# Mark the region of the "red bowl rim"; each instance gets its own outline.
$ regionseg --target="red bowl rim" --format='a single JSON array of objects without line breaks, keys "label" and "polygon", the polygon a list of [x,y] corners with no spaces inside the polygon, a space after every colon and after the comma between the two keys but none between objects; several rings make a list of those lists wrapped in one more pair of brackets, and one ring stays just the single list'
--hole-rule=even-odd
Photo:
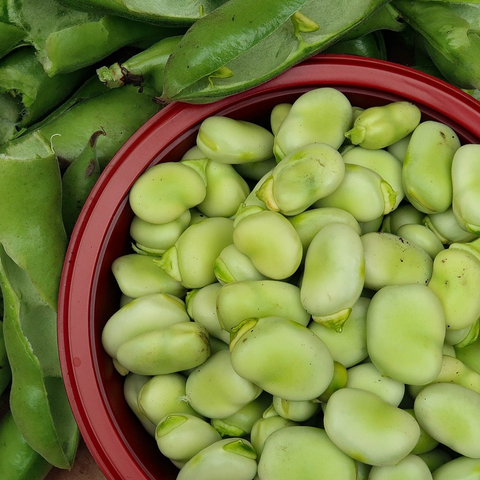
[{"label": "red bowl rim", "polygon": [[382,60],[346,55],[329,55],[321,54],[313,57],[260,86],[210,104],[192,105],[176,102],[166,106],[142,126],[123,146],[108,164],[87,200],[76,225],[67,250],[60,285],[58,308],[58,342],[61,366],[68,398],[82,436],[93,457],[107,478],[117,480],[132,478],[139,480],[153,478],[137,465],[134,453],[130,451],[116,429],[109,408],[105,405],[94,343],[90,326],[91,305],[97,277],[96,264],[102,253],[102,243],[108,232],[109,224],[115,220],[110,211],[97,206],[105,199],[112,198],[121,203],[112,178],[119,175],[130,179],[130,187],[140,172],[138,165],[132,167],[127,161],[133,152],[140,150],[149,158],[155,158],[153,137],[158,127],[167,125],[174,130],[186,121],[196,123],[207,116],[225,112],[232,104],[287,87],[344,86],[358,87],[402,97],[428,110],[437,111],[440,106],[444,106],[446,115],[476,138],[480,140],[480,102],[461,90],[439,79],[412,68]]}]

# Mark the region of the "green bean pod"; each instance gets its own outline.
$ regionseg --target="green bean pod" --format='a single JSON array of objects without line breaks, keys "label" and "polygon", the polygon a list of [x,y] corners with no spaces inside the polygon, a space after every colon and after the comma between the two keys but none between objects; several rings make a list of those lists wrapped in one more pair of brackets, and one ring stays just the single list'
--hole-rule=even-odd
[{"label": "green bean pod", "polygon": [[180,236],[174,246],[168,249],[160,259],[156,260],[157,264],[175,280],[182,283],[187,288],[200,288],[217,281],[214,270],[214,262],[224,248],[233,243],[233,220],[222,217],[211,217],[188,227]]},{"label": "green bean pod", "polygon": [[145,383],[153,377],[148,376],[139,375],[130,372],[126,375],[123,386],[123,392],[125,400],[130,408],[139,420],[147,432],[153,437],[155,433],[156,424],[151,421],[140,407],[138,401],[139,392]]},{"label": "green bean pod", "polygon": [[228,344],[230,339],[229,332],[223,330],[219,321],[216,305],[219,292],[222,286],[218,281],[201,288],[188,291],[185,299],[187,311],[190,318],[204,326],[208,332],[209,336],[213,336]]},{"label": "green bean pod", "polygon": [[245,280],[227,284],[221,287],[216,300],[218,319],[223,329],[229,332],[245,320],[254,316],[267,317],[284,316],[306,327],[311,319],[310,314],[305,310],[301,302],[300,288],[287,282],[272,280]]},{"label": "green bean pod", "polygon": [[416,284],[425,284],[431,279],[433,268],[433,259],[427,252],[417,245],[408,241],[397,235],[380,232],[370,232],[361,237],[365,255],[365,287],[374,290],[378,290],[387,285]]},{"label": "green bean pod", "polygon": [[161,453],[174,462],[182,466],[194,456],[205,448],[221,439],[220,435],[217,431],[210,423],[203,419],[196,416],[185,413],[173,413],[165,416],[158,424],[155,431],[155,437],[157,445]]},{"label": "green bean pod", "polygon": [[344,177],[345,167],[342,157],[337,150],[324,143],[310,143],[290,151],[277,165],[255,193],[270,210],[279,212],[287,216],[300,214],[318,200],[332,193],[340,184]]},{"label": "green bean pod", "polygon": [[20,142],[25,135],[35,132],[48,139],[62,167],[72,162],[83,151],[93,131],[104,130],[106,135],[101,137],[97,141],[96,148],[99,162],[102,170],[119,149],[143,123],[160,110],[160,106],[151,101],[152,90],[146,88],[140,93],[136,87],[128,85],[120,89],[109,90],[97,80],[96,84],[88,81],[73,97],[72,101],[65,102],[44,120],[29,127],[25,133],[14,142]]},{"label": "green bean pod", "polygon": [[443,212],[452,205],[452,163],[455,153],[460,146],[460,141],[456,133],[448,126],[436,121],[425,121],[420,123],[411,136],[403,165],[403,180],[406,196],[410,203],[418,210],[427,214]]},{"label": "green bean pod", "polygon": [[258,271],[266,277],[277,280],[283,280],[294,274],[301,263],[303,252],[301,241],[296,231],[287,218],[276,211],[263,210],[241,217],[237,216],[233,236],[233,242],[239,251],[248,256]]},{"label": "green bean pod", "polygon": [[[297,63],[324,49],[366,21],[366,33],[379,27],[378,17],[368,24],[369,19],[386,4],[384,0],[362,0],[353,4],[345,0],[330,10],[316,1],[272,1],[262,2],[261,6],[253,0],[234,0],[226,3],[195,23],[175,49],[166,66],[163,101],[180,100],[195,103],[210,102],[244,90],[272,78]],[[255,10],[255,18],[250,14]]]},{"label": "green bean pod", "polygon": [[139,1],[123,1],[119,2],[114,0],[61,0],[61,3],[71,8],[82,10],[92,10],[111,14],[155,24],[168,26],[175,25],[188,26],[192,24],[202,16],[208,14],[215,8],[225,2],[225,0],[208,0],[200,2],[196,1],[185,4],[179,4],[174,0],[170,0],[164,1],[159,4],[152,4]]},{"label": "green bean pod", "polygon": [[239,375],[233,367],[230,351],[224,350],[211,356],[188,376],[186,383],[186,399],[191,407],[204,416],[211,418],[224,418],[233,414],[259,396],[262,392],[262,388],[243,376]]},{"label": "green bean pod", "polygon": [[245,439],[232,437],[220,440],[202,450],[182,467],[177,477],[177,480],[219,480],[227,477],[233,480],[251,480],[255,475],[257,470],[256,453],[253,447],[249,441]]},{"label": "green bean pod", "polygon": [[335,191],[329,195],[320,199],[314,203],[314,207],[330,207],[341,208],[352,214],[358,222],[368,222],[376,219],[391,212],[396,204],[397,193],[393,190],[392,186],[377,173],[370,169],[359,165],[349,164],[345,164],[345,176],[342,181]]},{"label": "green bean pod", "polygon": [[[17,425],[26,441],[50,463],[60,468],[71,468],[79,440],[78,429],[70,409],[61,374],[56,333],[57,317],[56,313],[59,282],[66,246],[66,236],[61,217],[61,179],[57,161],[49,145],[38,134],[19,139],[14,145],[6,144],[0,154],[0,181],[3,194],[0,213],[0,278],[4,305],[3,328],[5,344],[12,373],[12,382],[10,388],[10,409]],[[51,398],[55,398],[55,408],[61,415],[53,414]],[[42,335],[37,335],[39,320],[42,325]]]},{"label": "green bean pod", "polygon": [[175,280],[156,264],[155,257],[148,256],[136,253],[131,253],[119,257],[112,262],[111,270],[114,276],[122,293],[133,298],[137,298],[146,295],[157,293],[165,293],[181,297],[185,292],[185,287],[179,282]]},{"label": "green bean pod", "polygon": [[106,352],[115,359],[118,348],[127,341],[137,336],[154,330],[166,328],[176,323],[189,322],[190,320],[186,310],[184,301],[177,297],[169,294],[158,293],[142,296],[135,299],[125,305],[115,312],[107,321],[102,331],[102,345]]},{"label": "green bean pod", "polygon": [[480,394],[468,388],[456,384],[444,383],[437,383],[427,386],[416,396],[414,407],[415,415],[419,423],[429,435],[459,454],[474,458],[480,458],[479,446],[480,430],[480,419],[475,413],[480,407]]},{"label": "green bean pod", "polygon": [[356,466],[354,460],[337,448],[323,429],[309,426],[287,426],[272,433],[267,437],[258,466],[259,477],[263,480],[289,480],[298,475],[304,479],[328,480],[337,477],[343,480],[356,480]]},{"label": "green bean pod", "polygon": [[150,377],[139,390],[137,400],[139,408],[148,419],[156,426],[168,415],[173,413],[180,414],[188,414],[200,417],[203,416],[192,408],[186,400],[185,396],[187,379],[181,373],[172,373],[170,374],[158,375]]},{"label": "green bean pod", "polygon": [[260,419],[265,411],[272,404],[272,396],[266,392],[262,392],[259,396],[231,415],[222,419],[216,418],[211,419],[211,423],[220,434],[223,437],[247,437],[250,433],[254,424]]},{"label": "green bean pod", "polygon": [[329,437],[335,445],[352,458],[364,463],[374,466],[391,466],[396,464],[412,451],[420,437],[420,428],[416,420],[409,414],[403,410],[390,404],[372,392],[355,388],[343,388],[333,394],[326,405],[324,416],[325,429]]},{"label": "green bean pod", "polygon": [[156,375],[174,373],[193,368],[204,363],[211,353],[207,330],[201,324],[194,322],[179,322],[166,327],[141,333],[127,340],[117,348],[116,360],[129,371],[142,375]]},{"label": "green bean pod", "polygon": [[344,322],[348,319],[353,306],[360,296],[364,287],[365,273],[365,260],[364,251],[361,239],[357,232],[347,224],[339,223],[333,223],[324,227],[313,239],[306,254],[304,272],[301,284],[301,300],[305,310],[311,314],[314,321],[322,323],[341,332]]},{"label": "green bean pod", "polygon": [[330,353],[322,340],[307,328],[293,321],[283,317],[265,317],[258,319],[248,319],[233,329],[230,346],[232,365],[235,371],[241,376],[249,380],[267,392],[285,399],[297,401],[313,400],[323,393],[329,385],[333,377],[333,360]]},{"label": "green bean pod", "polygon": [[11,412],[7,412],[0,422],[0,471],[5,479],[18,480],[43,480],[52,469],[52,465],[48,462],[26,442],[16,424]]},{"label": "green bean pod", "polygon": [[8,359],[5,343],[3,329],[3,321],[0,324],[0,396],[6,390],[10,383],[12,376],[10,365]]},{"label": "green bean pod", "polygon": [[101,171],[96,152],[96,144],[97,140],[100,135],[105,135],[104,131],[99,130],[93,133],[84,149],[80,154],[66,169],[62,177],[62,215],[66,231],[69,236],[72,232],[81,210],[87,198],[100,175]]},{"label": "green bean pod", "polygon": [[355,121],[353,127],[344,135],[355,145],[359,145],[364,148],[371,149],[378,149],[387,147],[397,142],[411,133],[419,125],[421,118],[421,112],[419,108],[412,103],[404,101],[396,101],[380,106],[369,107],[363,112],[359,116]]},{"label": "green bean pod", "polygon": [[20,45],[22,41],[26,34],[25,30],[10,23],[7,18],[0,18],[0,58],[4,57],[18,46]]},{"label": "green bean pod", "polygon": [[347,378],[346,387],[351,388],[360,388],[374,393],[391,405],[398,407],[404,396],[405,392],[405,384],[380,373],[376,366],[372,363],[367,362],[352,367],[347,370]]},{"label": "green bean pod", "polygon": [[290,110],[277,131],[273,149],[277,161],[281,160],[286,156],[302,147],[314,143],[321,143],[326,144],[337,150],[343,142],[345,133],[352,125],[352,105],[346,96],[336,88],[324,87],[308,91],[295,100]]},{"label": "green bean pod", "polygon": [[264,280],[268,278],[259,272],[249,257],[240,251],[233,243],[224,248],[214,262],[214,272],[217,279],[221,284],[224,284],[236,281],[255,280]]},{"label": "green bean pod", "polygon": [[361,362],[366,359],[368,355],[366,337],[366,317],[370,299],[362,295],[353,306],[350,315],[343,325],[342,331],[340,332],[327,326],[317,322],[310,322],[308,328],[321,338],[328,348],[332,355],[333,359],[348,368],[353,366]]},{"label": "green bean pod", "polygon": [[396,465],[388,466],[373,466],[369,474],[369,480],[393,480],[397,478],[407,478],[410,480],[431,480],[432,476],[427,464],[419,457],[417,455],[409,454],[398,462]]},{"label": "green bean pod", "polygon": [[380,372],[398,381],[411,385],[424,385],[434,380],[442,369],[443,348],[445,333],[445,317],[442,305],[437,296],[426,285],[418,284],[407,284],[404,285],[385,286],[375,294],[371,300],[367,314],[367,339],[368,351],[370,359]]},{"label": "green bean pod", "polygon": [[25,42],[32,45],[36,48],[38,57],[49,76],[71,72],[86,66],[92,65],[125,46],[141,41],[157,41],[164,37],[181,34],[183,30],[162,27],[113,15],[106,15],[93,10],[87,11],[82,11],[65,7],[56,2],[50,1],[42,2],[43,15],[38,15],[38,3],[34,0],[23,2],[19,11],[10,11],[12,23],[26,30]]},{"label": "green bean pod", "polygon": [[176,219],[166,223],[158,224],[147,222],[135,215],[131,222],[129,231],[130,235],[135,242],[135,252],[161,256],[167,249],[173,246],[183,232],[189,225],[191,221],[191,211],[187,210]]},{"label": "green bean pod", "polygon": [[88,73],[86,68],[76,70],[73,72],[52,77],[48,76],[39,60],[33,47],[25,46],[16,49],[0,61],[0,90],[14,97],[21,109],[20,113],[15,124],[15,131],[11,138],[21,133],[25,128],[49,113],[69,97],[73,92],[85,79]]},{"label": "green bean pod", "polygon": [[449,480],[455,478],[461,478],[467,480],[473,480],[477,474],[480,467],[480,460],[477,458],[472,458],[461,456],[444,463],[434,470],[434,480]]},{"label": "green bean pod", "polygon": [[453,159],[452,166],[452,175],[453,195],[452,206],[454,214],[461,227],[467,231],[476,235],[480,235],[480,217],[474,206],[477,204],[480,198],[480,191],[478,184],[480,178],[479,157],[480,149],[474,144],[462,145],[457,151]]},{"label": "green bean pod", "polygon": [[99,67],[96,71],[98,78],[102,82],[109,88],[118,88],[124,85],[130,84],[141,87],[146,84],[154,88],[158,95],[162,94],[163,84],[163,73],[166,62],[171,53],[182,37],[179,35],[164,38],[122,62],[116,62],[109,67],[105,66]]},{"label": "green bean pod", "polygon": [[197,134],[196,143],[199,148],[207,158],[217,162],[231,164],[238,164],[263,161],[268,160],[272,157],[272,151],[274,139],[273,134],[265,128],[255,123],[223,116],[210,116],[201,123]]},{"label": "green bean pod", "polygon": [[371,150],[358,146],[349,149],[342,155],[343,159],[346,164],[351,164],[360,165],[373,170],[379,174],[392,188],[396,195],[396,199],[393,210],[397,208],[405,195],[402,183],[402,164],[391,154],[385,150],[381,149]]}]

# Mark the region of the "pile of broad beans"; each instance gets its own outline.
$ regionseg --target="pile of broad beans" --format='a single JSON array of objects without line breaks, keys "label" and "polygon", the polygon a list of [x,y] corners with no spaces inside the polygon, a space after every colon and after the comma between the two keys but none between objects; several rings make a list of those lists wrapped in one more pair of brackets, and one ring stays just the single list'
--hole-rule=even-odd
[{"label": "pile of broad beans", "polygon": [[124,393],[127,403],[157,443],[159,450],[179,468],[178,480],[291,480],[299,478],[321,480],[470,480],[480,471],[480,344],[478,339],[480,316],[480,144],[462,144],[455,131],[443,123],[423,118],[418,106],[404,100],[364,109],[352,104],[340,90],[320,86],[301,95],[292,103],[277,104],[271,111],[269,126],[222,116],[208,117],[200,124],[195,144],[176,162],[161,163],[147,169],[132,186],[128,200],[134,215],[130,227],[133,251],[115,259],[111,268],[122,295],[120,306],[103,327],[102,343],[119,373],[125,376]]},{"label": "pile of broad beans", "polygon": [[[438,0],[195,0],[129,1],[105,0],[0,0],[0,281],[4,315],[0,330],[0,394],[8,412],[0,426],[0,471],[5,478],[42,480],[51,468],[71,469],[80,436],[71,412],[62,379],[56,337],[58,289],[65,252],[81,208],[98,177],[127,139],[168,102],[179,100],[192,103],[209,103],[265,82],[312,55],[322,52],[361,55],[406,64],[444,79],[477,97],[480,84],[478,30],[480,6],[477,2]],[[450,216],[427,218],[445,245],[448,238],[441,230],[452,223],[450,209]],[[261,192],[262,203],[272,202],[271,181]],[[170,235],[191,221],[185,213]],[[330,318],[330,324],[340,327],[342,315]],[[236,185],[240,201],[246,186]],[[209,205],[224,203],[211,197]],[[234,213],[225,206],[226,219]],[[285,147],[275,145],[276,156]],[[142,245],[142,251],[159,248]],[[377,189],[376,206],[381,204]]]}]

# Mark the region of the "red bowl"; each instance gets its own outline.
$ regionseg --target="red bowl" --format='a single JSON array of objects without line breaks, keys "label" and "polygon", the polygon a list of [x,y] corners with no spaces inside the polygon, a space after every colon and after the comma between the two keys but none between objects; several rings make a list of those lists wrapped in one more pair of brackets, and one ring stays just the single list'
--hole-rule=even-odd
[{"label": "red bowl", "polygon": [[304,92],[317,87],[328,86],[337,88],[349,97],[352,104],[363,107],[379,105],[399,100],[411,101],[421,109],[424,118],[445,123],[454,129],[464,143],[480,143],[480,103],[464,92],[438,79],[410,68],[384,61],[344,55],[318,55],[262,85],[231,97],[207,105],[170,104],[152,118],[130,138],[105,169],[86,203],[73,233],[66,256],[60,287],[58,318],[58,340],[62,370],[69,400],[81,433],[96,462],[109,480],[143,479],[174,480],[178,471],[159,451],[153,438],[148,435],[127,405],[123,396],[123,378],[113,368],[111,360],[101,346],[101,332],[108,318],[118,309],[120,294],[110,269],[113,260],[130,251],[129,226],[133,216],[126,199],[131,186],[144,170],[161,161],[177,161],[195,142],[196,132],[202,120],[211,115],[222,115],[268,124],[270,110],[278,103],[291,102]]}]

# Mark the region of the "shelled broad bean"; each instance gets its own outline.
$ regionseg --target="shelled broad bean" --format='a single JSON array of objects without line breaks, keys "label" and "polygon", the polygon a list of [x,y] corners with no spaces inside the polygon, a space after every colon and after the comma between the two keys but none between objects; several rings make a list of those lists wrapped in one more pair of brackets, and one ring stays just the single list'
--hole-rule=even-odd
[{"label": "shelled broad bean", "polygon": [[[480,368],[478,363],[480,303],[480,219],[478,215],[480,145],[463,144],[450,126],[424,118],[418,106],[404,101],[359,110],[340,90],[321,86],[271,110],[271,129],[252,122],[219,116],[206,118],[199,127],[196,144],[176,163],[162,163],[148,169],[134,184],[129,199],[134,215],[131,228],[133,251],[115,260],[112,269],[122,295],[121,307],[105,324],[101,341],[125,380],[125,399],[163,453],[179,468],[178,480],[378,479],[466,479],[480,468]],[[328,131],[312,129],[311,115],[328,110]]]}]

